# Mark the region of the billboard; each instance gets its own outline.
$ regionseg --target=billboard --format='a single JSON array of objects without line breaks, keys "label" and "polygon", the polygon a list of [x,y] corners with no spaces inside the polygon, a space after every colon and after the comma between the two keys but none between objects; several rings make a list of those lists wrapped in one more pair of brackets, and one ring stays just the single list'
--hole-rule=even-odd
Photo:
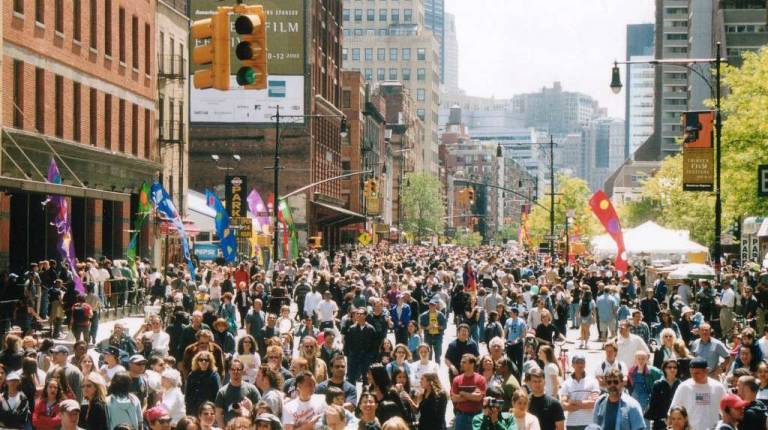
[{"label": "billboard", "polygon": [[[267,15],[268,77],[268,88],[264,90],[243,90],[235,81],[238,60],[234,54],[234,48],[241,41],[232,27],[231,52],[231,83],[229,91],[221,91],[214,89],[199,90],[192,87],[190,91],[190,123],[242,123],[257,124],[272,123],[276,105],[280,106],[281,114],[290,115],[304,115],[304,77],[305,51],[304,41],[305,31],[305,9],[304,0],[262,0],[258,3],[263,5]],[[210,17],[222,3],[216,0],[190,0],[190,19],[194,21]],[[190,63],[190,74],[193,75],[198,66]],[[234,20],[230,19],[230,25],[234,26]]]},{"label": "billboard", "polygon": [[709,111],[702,112],[683,112],[684,131],[683,148],[683,191],[713,191],[714,171],[713,126],[713,112]]}]

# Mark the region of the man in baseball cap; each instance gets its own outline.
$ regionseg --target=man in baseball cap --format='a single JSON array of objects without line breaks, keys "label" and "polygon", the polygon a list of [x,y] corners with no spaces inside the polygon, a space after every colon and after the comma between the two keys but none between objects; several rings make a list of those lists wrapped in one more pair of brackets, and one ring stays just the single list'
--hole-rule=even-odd
[{"label": "man in baseball cap", "polygon": [[749,404],[736,395],[731,393],[724,395],[720,402],[721,418],[713,430],[735,430],[742,419],[744,414],[744,408]]},{"label": "man in baseball cap", "polygon": [[79,429],[78,424],[80,412],[80,404],[74,400],[68,399],[59,403],[59,408],[61,420],[61,430],[75,430]]}]

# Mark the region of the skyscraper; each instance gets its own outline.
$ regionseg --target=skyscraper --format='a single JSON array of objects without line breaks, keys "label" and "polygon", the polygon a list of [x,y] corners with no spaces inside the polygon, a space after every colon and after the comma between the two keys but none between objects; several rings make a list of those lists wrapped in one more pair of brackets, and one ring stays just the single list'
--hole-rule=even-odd
[{"label": "skyscraper", "polygon": [[424,6],[424,25],[426,29],[431,30],[439,45],[440,65],[440,82],[445,84],[445,29],[444,6],[444,0],[423,0]]},{"label": "skyscraper", "polygon": [[445,28],[443,56],[441,60],[443,71],[442,81],[444,85],[446,92],[450,94],[458,92],[459,64],[459,53],[455,17],[453,14],[445,13]]},{"label": "skyscraper", "polygon": [[[646,139],[652,135],[654,122],[653,102],[654,90],[653,86],[655,73],[651,64],[632,64],[627,66],[626,82],[625,127],[625,136],[624,159],[630,158],[636,149],[644,143]],[[653,59],[654,35],[654,24],[649,23],[645,24],[631,24],[627,26],[627,44],[626,61],[648,61]]]}]

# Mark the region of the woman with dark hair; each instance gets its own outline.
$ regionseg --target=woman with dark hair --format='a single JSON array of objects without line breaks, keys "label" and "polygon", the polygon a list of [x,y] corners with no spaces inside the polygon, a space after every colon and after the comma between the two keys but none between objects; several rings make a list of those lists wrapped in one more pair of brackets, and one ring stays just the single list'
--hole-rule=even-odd
[{"label": "woman with dark hair", "polygon": [[108,429],[112,429],[119,424],[126,423],[135,429],[139,429],[142,422],[142,412],[141,403],[137,397],[131,391],[131,386],[132,382],[131,377],[127,372],[118,372],[112,379],[109,388],[110,395],[107,398],[107,405]]},{"label": "woman with dark hair", "polygon": [[61,367],[57,367],[53,372],[52,377],[58,379],[59,379],[60,388],[66,400],[67,399],[75,399],[75,394],[68,382],[65,371],[65,368]]},{"label": "woman with dark hair", "polygon": [[221,386],[221,382],[213,355],[207,351],[200,351],[192,358],[192,370],[188,376],[186,381],[185,400],[186,410],[192,413],[198,410],[201,404],[207,401],[214,401],[218,391]]},{"label": "woman with dark hair", "polygon": [[666,417],[673,397],[680,383],[678,376],[678,363],[676,359],[668,359],[663,362],[662,369],[665,377],[654,382],[649,400],[649,407],[643,416],[648,420],[653,420],[652,430],[663,430],[667,428]]},{"label": "woman with dark hair", "polygon": [[40,399],[36,402],[32,416],[32,425],[35,430],[57,430],[61,424],[61,418],[58,405],[65,398],[60,385],[60,380],[53,378],[46,382],[44,392]]},{"label": "woman with dark hair", "polygon": [[376,415],[380,422],[384,422],[394,416],[398,416],[409,422],[413,422],[412,415],[392,385],[392,382],[386,368],[380,363],[375,363],[370,366],[368,373],[369,389],[374,395],[378,404],[376,412]]},{"label": "woman with dark hair", "polygon": [[381,422],[378,417],[378,405],[376,397],[372,392],[366,391],[362,393],[362,394],[358,402],[358,416],[359,418],[358,429],[363,430],[381,430]]},{"label": "woman with dark hair", "polygon": [[261,363],[260,355],[258,354],[256,340],[250,335],[246,334],[239,339],[237,343],[237,352],[234,354],[233,359],[238,359],[243,363],[245,370],[245,374],[243,379],[250,383],[255,383],[256,374]]},{"label": "woman with dark hair", "polygon": [[670,409],[667,420],[669,430],[692,430],[689,423],[688,414],[686,409],[682,406],[675,406]]},{"label": "woman with dark hair", "polygon": [[187,416],[179,420],[174,430],[201,430],[200,422],[196,417],[192,416]]},{"label": "woman with dark hair", "polygon": [[215,404],[210,401],[204,401],[199,407],[197,413],[197,417],[200,423],[201,430],[218,430],[218,427],[215,426]]},{"label": "woman with dark hair", "polygon": [[21,369],[23,354],[21,347],[21,338],[14,334],[8,334],[5,339],[3,351],[0,354],[0,362],[5,368],[8,373]]}]

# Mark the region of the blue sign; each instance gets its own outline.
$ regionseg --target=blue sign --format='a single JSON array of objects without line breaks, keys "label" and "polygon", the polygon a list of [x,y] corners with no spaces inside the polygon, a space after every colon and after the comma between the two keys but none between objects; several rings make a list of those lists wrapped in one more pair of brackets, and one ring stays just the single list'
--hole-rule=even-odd
[{"label": "blue sign", "polygon": [[214,243],[195,243],[194,248],[194,255],[201,261],[213,261],[218,258],[219,250],[219,246]]}]

